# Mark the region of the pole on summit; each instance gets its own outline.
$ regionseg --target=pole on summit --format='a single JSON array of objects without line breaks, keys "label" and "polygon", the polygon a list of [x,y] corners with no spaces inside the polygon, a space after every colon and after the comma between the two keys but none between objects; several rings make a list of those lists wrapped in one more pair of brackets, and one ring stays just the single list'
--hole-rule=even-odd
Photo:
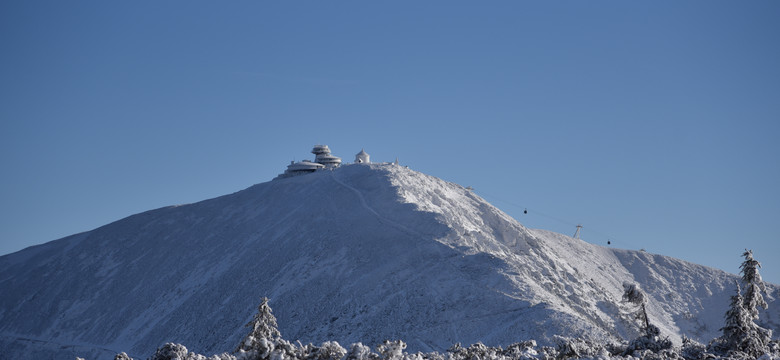
[{"label": "pole on summit", "polygon": [[580,239],[580,230],[583,226],[581,224],[577,224],[576,227],[577,228],[573,236],[573,238],[578,239]]}]

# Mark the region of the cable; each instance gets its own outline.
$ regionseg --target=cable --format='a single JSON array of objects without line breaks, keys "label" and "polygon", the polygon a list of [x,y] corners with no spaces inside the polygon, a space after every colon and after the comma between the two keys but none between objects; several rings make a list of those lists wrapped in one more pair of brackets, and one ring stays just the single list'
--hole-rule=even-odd
[{"label": "cable", "polygon": [[[524,211],[530,212],[571,227],[575,227],[579,225],[544,213],[534,209],[533,210],[529,208],[500,198],[496,196],[492,195],[479,191],[480,196],[490,198],[494,201],[500,202],[515,207],[524,209]],[[637,245],[632,243],[623,241],[619,241],[614,237],[599,231],[593,229],[589,227],[588,228],[587,232],[595,234],[600,235],[605,238],[608,245],[615,245],[616,242],[621,243],[631,243],[629,244],[635,246]]]}]

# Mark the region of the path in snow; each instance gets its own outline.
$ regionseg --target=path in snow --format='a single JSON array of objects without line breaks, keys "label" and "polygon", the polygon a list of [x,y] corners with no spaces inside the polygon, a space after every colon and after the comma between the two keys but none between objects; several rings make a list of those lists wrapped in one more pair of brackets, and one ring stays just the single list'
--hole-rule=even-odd
[{"label": "path in snow", "polygon": [[357,195],[362,206],[373,214],[382,222],[390,224],[398,229],[416,236],[420,237],[424,237],[424,235],[414,230],[409,228],[404,225],[389,219],[381,215],[370,206],[366,201],[364,196],[360,190],[346,183],[339,179],[335,176],[335,172],[331,171],[331,176],[335,182],[354,192]]}]

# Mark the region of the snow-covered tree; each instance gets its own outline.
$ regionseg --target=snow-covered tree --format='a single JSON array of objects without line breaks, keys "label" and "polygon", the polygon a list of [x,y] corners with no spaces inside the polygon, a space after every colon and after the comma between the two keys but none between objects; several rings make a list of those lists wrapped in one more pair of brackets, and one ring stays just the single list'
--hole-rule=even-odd
[{"label": "snow-covered tree", "polygon": [[753,258],[752,250],[745,249],[743,256],[745,260],[740,266],[744,289],[743,302],[745,310],[749,316],[750,336],[743,345],[747,353],[757,357],[768,352],[773,330],[763,328],[757,325],[754,321],[759,319],[759,308],[767,309],[768,305],[761,294],[767,291],[758,270],[762,265]]},{"label": "snow-covered tree", "polygon": [[740,266],[742,278],[745,289],[743,299],[745,308],[750,314],[753,320],[757,320],[759,317],[758,308],[767,309],[768,306],[761,293],[767,291],[758,270],[762,266],[759,262],[753,258],[752,250],[746,249],[742,256],[746,259]]},{"label": "snow-covered tree", "polygon": [[646,302],[644,293],[639,288],[637,284],[625,282],[623,284],[624,291],[623,296],[623,301],[638,306],[638,309],[634,311],[634,317],[641,323],[640,327],[643,333],[647,334],[648,330],[650,329],[650,325],[645,306]]},{"label": "snow-covered tree", "polygon": [[269,299],[263,296],[261,303],[258,307],[258,311],[250,322],[245,325],[252,329],[241,342],[235,352],[256,350],[273,351],[272,345],[268,341],[281,338],[281,334],[278,330],[277,322],[268,303]]},{"label": "snow-covered tree", "polygon": [[505,356],[512,359],[516,359],[535,358],[540,354],[534,349],[538,346],[535,340],[529,340],[511,344],[507,346],[507,348],[501,353]]},{"label": "snow-covered tree", "polygon": [[128,356],[125,352],[120,352],[122,353],[118,353],[114,358],[114,360],[133,360],[132,358]]},{"label": "snow-covered tree", "polygon": [[753,258],[752,251],[746,249],[742,256],[746,259],[740,266],[742,278],[742,282],[745,287],[743,292],[738,282],[736,286],[736,293],[731,298],[730,306],[725,315],[725,325],[721,330],[724,334],[719,338],[714,340],[710,347],[714,350],[722,353],[743,354],[756,358],[770,351],[769,345],[771,341],[772,331],[758,326],[754,321],[759,318],[758,307],[766,309],[767,305],[761,293],[765,288],[758,270],[760,263]]},{"label": "snow-covered tree", "polygon": [[379,356],[371,351],[371,348],[362,344],[363,343],[357,342],[359,343],[353,343],[350,347],[350,349],[347,354],[345,360],[379,360]]},{"label": "snow-covered tree", "polygon": [[744,306],[744,300],[741,294],[741,289],[738,283],[736,285],[736,293],[731,298],[730,306],[725,315],[725,326],[720,329],[723,333],[718,346],[722,352],[730,350],[743,351],[747,347],[747,343],[755,331],[751,316]]},{"label": "snow-covered tree", "polygon": [[323,343],[317,349],[309,355],[308,359],[313,360],[338,360],[344,357],[347,353],[346,349],[340,346],[339,342],[333,341],[328,341]]},{"label": "snow-covered tree", "polygon": [[399,360],[403,359],[404,355],[403,350],[407,347],[406,343],[401,340],[393,341],[385,340],[383,343],[377,346],[377,350],[383,360]]},{"label": "snow-covered tree", "polygon": [[268,357],[269,360],[289,360],[298,358],[298,353],[299,349],[295,345],[288,341],[280,338],[273,341],[274,348]]},{"label": "snow-covered tree", "polygon": [[624,352],[625,355],[631,354],[636,351],[646,350],[657,352],[671,348],[672,342],[667,338],[660,338],[660,329],[656,326],[650,323],[646,309],[646,299],[644,294],[636,284],[625,282],[623,285],[624,289],[623,300],[627,302],[638,306],[639,309],[634,312],[636,319],[639,320],[643,335],[631,341]]},{"label": "snow-covered tree", "polygon": [[684,335],[682,337],[682,344],[680,348],[680,355],[685,359],[693,359],[697,360],[702,359],[712,358],[712,356],[706,352],[706,346]]},{"label": "snow-covered tree", "polygon": [[561,359],[575,359],[597,357],[606,357],[608,353],[606,349],[603,346],[581,338],[571,338],[555,335],[554,340],[556,344],[556,358]]},{"label": "snow-covered tree", "polygon": [[186,360],[187,358],[188,352],[187,348],[183,345],[175,343],[165,343],[162,347],[158,348],[155,354],[148,360]]}]

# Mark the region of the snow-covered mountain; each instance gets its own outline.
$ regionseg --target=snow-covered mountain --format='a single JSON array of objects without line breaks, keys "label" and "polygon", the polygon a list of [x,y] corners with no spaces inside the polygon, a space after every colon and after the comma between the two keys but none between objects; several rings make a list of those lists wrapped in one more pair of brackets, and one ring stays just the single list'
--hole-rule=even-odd
[{"label": "snow-covered mountain", "polygon": [[[347,344],[360,341],[372,345],[386,339],[404,339],[412,350],[444,350],[455,342],[503,345],[530,338],[546,344],[555,335],[604,340],[635,337],[637,330],[626,318],[621,303],[623,281],[635,282],[649,294],[649,318],[678,343],[680,334],[706,341],[717,336],[737,276],[661,255],[601,247],[552,232],[527,228],[464,187],[393,164],[346,165],[337,169],[263,183],[229,195],[192,204],[162,208],[134,215],[91,231],[36,246],[0,258],[0,349],[10,359],[73,359],[76,355],[93,359],[111,359],[119,350],[143,359],[165,342],[178,342],[199,353],[208,354],[232,350],[247,330],[243,326],[252,316],[262,296],[268,296],[285,339],[319,343],[331,339]],[[762,314],[763,325],[780,331],[776,285],[768,284],[769,311]]]}]

